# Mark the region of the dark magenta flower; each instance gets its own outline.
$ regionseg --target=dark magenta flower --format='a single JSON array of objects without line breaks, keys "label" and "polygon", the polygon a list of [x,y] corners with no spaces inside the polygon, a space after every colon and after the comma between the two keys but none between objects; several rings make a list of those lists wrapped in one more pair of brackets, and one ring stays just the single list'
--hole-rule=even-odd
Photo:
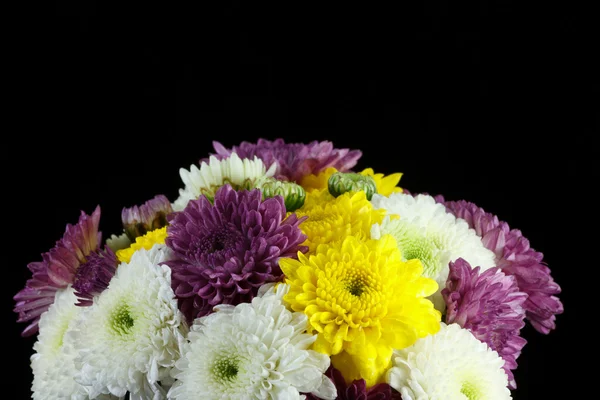
[{"label": "dark magenta flower", "polygon": [[304,252],[308,249],[301,245],[306,238],[298,226],[305,219],[298,219],[294,213],[287,217],[283,199],[280,195],[263,201],[260,189],[234,191],[230,185],[225,185],[216,192],[213,205],[205,196],[190,201],[184,210],[170,215],[165,244],[173,250],[173,259],[165,263],[172,269],[172,285],[182,311],[189,320],[209,314],[215,305],[248,302],[256,295],[259,287],[265,283],[279,281],[283,275],[278,263],[280,257],[296,258],[299,250]]},{"label": "dark magenta flower", "polygon": [[93,252],[87,257],[87,261],[78,268],[73,285],[74,292],[78,299],[77,306],[88,306],[92,305],[94,296],[98,295],[107,288],[110,281],[114,275],[119,262],[114,252],[107,246],[104,251]]},{"label": "dark magenta flower", "polygon": [[333,167],[342,172],[348,171],[355,166],[362,154],[360,150],[340,149],[335,149],[330,141],[313,141],[309,143],[286,143],[280,138],[273,141],[259,139],[256,144],[245,141],[229,150],[217,141],[212,142],[216,152],[215,156],[221,159],[229,157],[232,153],[236,153],[240,158],[247,158],[251,159],[255,156],[262,160],[267,169],[274,163],[278,164],[275,174],[276,179],[298,182],[306,175],[317,174],[329,167]]},{"label": "dark magenta flower", "polygon": [[[350,384],[347,384],[340,371],[331,366],[330,366],[325,375],[329,377],[336,387],[338,396],[336,400],[392,400],[401,399],[400,395],[397,391],[387,384],[385,383],[378,384],[368,389],[367,389],[365,380],[363,379],[354,381]],[[318,400],[319,398],[307,393],[306,398],[308,400]]]},{"label": "dark magenta flower", "polygon": [[26,287],[13,296],[16,303],[14,311],[20,314],[17,322],[30,322],[23,332],[21,336],[30,336],[38,332],[38,324],[41,314],[47,310],[54,301],[56,291],[63,289],[74,282],[76,274],[80,266],[86,262],[89,255],[98,250],[101,242],[101,234],[98,230],[100,214],[99,205],[91,215],[85,214],[82,210],[78,223],[74,225],[68,224],[61,240],[57,241],[55,247],[42,255],[42,262],[32,262],[28,266],[32,273],[32,277],[26,283]]}]

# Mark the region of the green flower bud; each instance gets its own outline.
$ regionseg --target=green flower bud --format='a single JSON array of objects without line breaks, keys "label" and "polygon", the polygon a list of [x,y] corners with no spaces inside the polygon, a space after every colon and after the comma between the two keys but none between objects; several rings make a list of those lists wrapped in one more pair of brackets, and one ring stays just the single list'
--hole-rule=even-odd
[{"label": "green flower bud", "polygon": [[306,197],[305,190],[298,184],[291,182],[280,181],[272,178],[269,178],[263,182],[260,186],[263,196],[263,198],[271,198],[278,195],[283,196],[286,209],[289,212],[294,211],[303,206]]},{"label": "green flower bud", "polygon": [[329,193],[335,197],[337,197],[347,192],[354,191],[364,191],[368,200],[371,200],[373,194],[377,193],[375,181],[371,176],[366,176],[356,173],[347,173],[337,172],[332,174],[328,181],[328,187]]}]

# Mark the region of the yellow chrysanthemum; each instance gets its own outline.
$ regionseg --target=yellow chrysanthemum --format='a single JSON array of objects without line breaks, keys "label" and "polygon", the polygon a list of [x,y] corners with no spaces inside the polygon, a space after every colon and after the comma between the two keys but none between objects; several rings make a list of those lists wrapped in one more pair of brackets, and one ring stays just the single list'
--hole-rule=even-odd
[{"label": "yellow chrysanthemum", "polygon": [[367,168],[360,172],[361,175],[366,176],[370,176],[374,179],[377,189],[377,193],[384,196],[389,196],[390,194],[404,191],[399,187],[397,186],[403,174],[401,173],[396,173],[386,176],[381,173],[374,173],[374,170],[371,168]]},{"label": "yellow chrysanthemum", "polygon": [[362,191],[351,193],[345,193],[335,198],[325,190],[315,190],[307,194],[304,206],[294,212],[298,217],[309,216],[299,227],[307,237],[303,245],[309,246],[309,253],[314,252],[319,244],[329,243],[341,240],[350,235],[362,238],[369,238],[372,224],[381,223],[386,213],[384,209],[375,210]]},{"label": "yellow chrysanthemum", "polygon": [[[397,186],[403,174],[401,173],[396,173],[386,176],[381,173],[375,173],[372,168],[367,168],[359,173],[364,176],[370,176],[374,179],[378,193],[384,196],[388,196],[393,193],[402,192],[402,188]],[[328,181],[331,176],[338,171],[334,167],[330,167],[316,175],[313,174],[303,177],[300,183],[307,193],[315,190],[328,189]]]},{"label": "yellow chrysanthemum", "polygon": [[306,175],[301,179],[300,184],[305,190],[306,192],[310,192],[313,190],[327,189],[328,185],[328,180],[334,173],[338,172],[336,168],[332,167],[328,167],[328,168],[315,175],[315,174]]},{"label": "yellow chrysanthemum", "polygon": [[313,347],[316,351],[331,355],[333,365],[340,370],[348,382],[363,378],[369,387],[383,381],[385,373],[390,366],[392,350],[405,348],[413,344],[416,340],[439,330],[441,314],[426,297],[437,291],[437,284],[434,280],[420,276],[424,268],[418,259],[403,262],[395,240],[391,235],[384,235],[381,239],[362,241],[350,235],[342,241],[318,246],[315,254],[308,256],[299,253],[299,259],[282,258],[279,263],[291,290],[284,298],[294,311],[305,313],[309,319],[309,331],[318,335]]},{"label": "yellow chrysanthemum", "polygon": [[120,262],[129,262],[133,254],[138,250],[142,248],[149,250],[156,244],[164,244],[167,236],[167,226],[162,228],[156,229],[148,232],[144,235],[136,238],[135,243],[132,244],[127,248],[116,251],[116,255]]}]

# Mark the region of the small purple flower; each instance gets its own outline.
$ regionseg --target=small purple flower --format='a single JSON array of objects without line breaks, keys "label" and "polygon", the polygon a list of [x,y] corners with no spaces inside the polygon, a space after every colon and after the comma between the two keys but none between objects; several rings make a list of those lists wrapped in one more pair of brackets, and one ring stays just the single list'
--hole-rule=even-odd
[{"label": "small purple flower", "polygon": [[26,287],[17,293],[14,297],[16,304],[14,309],[19,315],[17,322],[30,322],[23,332],[21,336],[30,336],[37,333],[39,319],[42,313],[46,311],[54,301],[56,291],[65,288],[74,282],[75,276],[79,267],[86,262],[88,256],[99,249],[101,241],[101,234],[98,230],[100,214],[99,205],[91,215],[86,215],[82,210],[78,223],[74,225],[68,225],[62,239],[58,241],[53,249],[46,253],[42,254],[42,262],[31,262],[28,266],[33,275],[26,283]]},{"label": "small purple flower", "polygon": [[524,325],[525,312],[523,305],[527,298],[527,294],[519,291],[515,277],[510,275],[506,275],[498,268],[491,268],[480,274],[480,267],[472,268],[466,260],[461,258],[449,263],[450,270],[446,286],[441,292],[447,305],[446,312],[446,324],[456,323],[472,332],[474,336],[494,350],[505,360],[504,369],[508,377],[509,387],[515,390],[516,384],[512,371],[518,366],[516,360],[527,341],[520,336],[520,331]]},{"label": "small purple flower", "polygon": [[437,196],[436,200],[446,206],[447,210],[457,217],[465,220],[477,233],[482,239],[484,246],[496,254],[496,264],[505,274],[515,276],[520,291],[527,293],[528,297],[524,304],[527,319],[537,331],[546,334],[556,328],[555,321],[557,315],[563,313],[563,305],[557,296],[561,291],[560,286],[554,282],[550,270],[543,261],[543,254],[532,249],[528,241],[517,228],[511,230],[506,222],[499,221],[497,217],[472,203],[463,200],[459,201],[445,201],[442,196]]},{"label": "small purple flower", "polygon": [[214,199],[214,205],[204,196],[189,202],[185,210],[169,215],[168,236],[164,243],[174,251],[174,259],[165,263],[172,269],[172,285],[182,311],[189,320],[209,314],[215,305],[248,302],[256,295],[259,287],[265,283],[279,281],[283,275],[278,263],[280,257],[296,258],[298,251],[306,252],[307,248],[301,245],[306,238],[298,226],[305,218],[299,219],[292,213],[287,218],[283,199],[280,195],[263,201],[260,189],[235,191],[228,184],[218,189]]},{"label": "small purple flower", "polygon": [[227,158],[234,152],[241,158],[251,158],[255,156],[262,160],[267,169],[274,163],[278,164],[275,174],[276,179],[298,182],[306,175],[317,174],[329,167],[333,167],[342,172],[348,171],[355,166],[362,154],[360,150],[340,149],[334,148],[332,142],[326,141],[313,141],[307,144],[301,143],[286,143],[280,138],[273,141],[260,138],[256,144],[244,141],[239,146],[235,146],[231,149],[226,148],[220,143],[214,140],[213,145],[216,152],[215,156],[220,159]]},{"label": "small purple flower", "polygon": [[119,262],[114,252],[109,247],[105,247],[105,250],[97,253],[90,253],[86,262],[79,267],[75,277],[73,288],[78,299],[77,306],[92,306],[94,296],[98,295],[108,287],[110,281],[114,275]]},{"label": "small purple flower", "polygon": [[163,195],[157,195],[140,206],[136,206],[122,209],[122,222],[125,232],[130,240],[134,242],[136,237],[143,236],[149,231],[161,228],[167,225],[167,215],[173,212],[171,204],[167,197]]},{"label": "small purple flower", "polygon": [[[392,400],[401,399],[401,395],[397,391],[387,384],[385,383],[378,384],[368,389],[366,387],[366,383],[364,379],[354,381],[348,385],[345,381],[341,372],[332,366],[330,366],[325,375],[329,377],[336,387],[338,396],[336,400]],[[306,400],[318,400],[318,397],[316,397],[311,394],[306,394]]]}]

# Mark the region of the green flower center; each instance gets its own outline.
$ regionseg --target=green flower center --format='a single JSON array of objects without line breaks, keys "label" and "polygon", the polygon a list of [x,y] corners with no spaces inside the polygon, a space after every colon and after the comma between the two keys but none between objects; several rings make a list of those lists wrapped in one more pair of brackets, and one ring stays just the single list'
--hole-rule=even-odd
[{"label": "green flower center", "polygon": [[212,371],[213,376],[217,381],[222,382],[229,382],[233,381],[236,377],[239,371],[238,360],[233,357],[222,357],[224,358],[219,358],[214,361]]},{"label": "green flower center", "polygon": [[478,400],[482,397],[480,392],[476,386],[476,385],[471,382],[466,381],[462,383],[462,384],[460,392],[464,395],[465,395],[468,400]]},{"label": "green flower center", "polygon": [[442,267],[440,257],[440,247],[441,241],[434,235],[428,236],[424,236],[418,229],[403,223],[399,220],[393,220],[384,226],[382,233],[389,233],[396,239],[403,258],[406,260],[416,259],[420,260],[424,267],[423,275],[432,278],[437,276]]},{"label": "green flower center", "polygon": [[135,323],[135,319],[132,317],[130,308],[128,304],[124,303],[116,307],[112,313],[110,319],[110,325],[114,332],[121,335],[125,335],[130,333]]}]

